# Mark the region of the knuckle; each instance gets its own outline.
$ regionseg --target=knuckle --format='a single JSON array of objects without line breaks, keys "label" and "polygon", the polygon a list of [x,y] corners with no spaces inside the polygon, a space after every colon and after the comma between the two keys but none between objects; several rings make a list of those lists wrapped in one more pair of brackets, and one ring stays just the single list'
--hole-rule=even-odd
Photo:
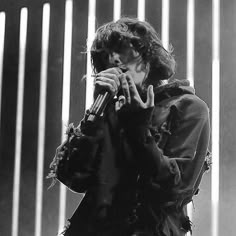
[{"label": "knuckle", "polygon": [[128,84],[124,79],[121,83],[123,87],[128,87]]},{"label": "knuckle", "polygon": [[111,78],[116,84],[119,83],[119,80],[117,75],[113,74],[111,74],[110,78],[111,76]]},{"label": "knuckle", "polygon": [[121,73],[119,71],[118,68],[111,68],[110,67],[109,72],[117,76]]},{"label": "knuckle", "polygon": [[113,87],[117,87],[117,85],[115,81],[113,80],[112,79],[111,84]]},{"label": "knuckle", "polygon": [[115,80],[117,76],[116,74],[110,74],[111,79]]},{"label": "knuckle", "polygon": [[115,93],[116,91],[116,89],[111,85],[110,84],[108,90],[109,88],[110,92]]},{"label": "knuckle", "polygon": [[110,71],[116,74],[117,72],[118,74],[118,70],[115,68],[110,68]]}]

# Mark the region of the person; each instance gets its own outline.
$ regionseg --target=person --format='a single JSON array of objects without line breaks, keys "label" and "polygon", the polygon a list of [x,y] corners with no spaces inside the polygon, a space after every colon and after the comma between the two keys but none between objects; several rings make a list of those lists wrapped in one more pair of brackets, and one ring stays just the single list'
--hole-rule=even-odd
[{"label": "person", "polygon": [[[190,87],[188,81],[174,79],[176,64],[172,51],[166,50],[153,27],[147,22],[132,18],[124,17],[115,22],[110,22],[98,28],[90,52],[95,76],[94,83],[94,103],[91,109],[87,110],[84,117],[77,127],[69,125],[67,135],[67,140],[58,147],[52,163],[50,176],[66,185],[71,190],[85,195],[69,222],[63,235],[71,236],[182,236],[191,230],[192,223],[187,215],[186,206],[198,191],[203,174],[209,167],[208,151],[209,135],[209,110],[205,102],[195,95],[194,89]],[[100,114],[91,114],[95,107],[99,105],[98,97],[104,98],[104,91],[111,95]]]}]

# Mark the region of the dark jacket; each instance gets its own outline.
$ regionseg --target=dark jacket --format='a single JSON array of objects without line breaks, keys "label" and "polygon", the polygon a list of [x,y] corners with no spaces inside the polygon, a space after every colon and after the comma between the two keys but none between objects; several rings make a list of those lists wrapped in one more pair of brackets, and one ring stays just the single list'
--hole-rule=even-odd
[{"label": "dark jacket", "polygon": [[86,122],[87,114],[77,129],[70,125],[68,132],[68,140],[57,150],[62,154],[62,160],[56,155],[52,167],[52,174],[74,192],[86,192],[85,196],[72,217],[69,221],[70,223],[65,233],[66,236],[132,236],[136,235],[159,236],[182,236],[192,228],[186,212],[186,205],[198,191],[199,185],[203,174],[208,167],[206,159],[209,139],[209,111],[207,105],[194,94],[194,90],[187,85],[186,81],[172,81],[171,83],[161,86],[155,90],[155,108],[131,112],[124,109],[117,113],[114,108],[114,100],[108,107],[103,118],[93,124]]}]

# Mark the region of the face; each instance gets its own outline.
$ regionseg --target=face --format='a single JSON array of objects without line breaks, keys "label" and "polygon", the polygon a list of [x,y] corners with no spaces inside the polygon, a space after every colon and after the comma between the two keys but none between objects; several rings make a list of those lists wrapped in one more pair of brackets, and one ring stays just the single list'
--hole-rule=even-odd
[{"label": "face", "polygon": [[143,82],[146,78],[149,72],[149,64],[144,63],[140,54],[132,48],[129,48],[119,53],[113,52],[109,55],[109,68],[112,67],[119,67],[123,70],[128,72],[125,73],[129,73],[133,79],[136,86],[141,87]]}]

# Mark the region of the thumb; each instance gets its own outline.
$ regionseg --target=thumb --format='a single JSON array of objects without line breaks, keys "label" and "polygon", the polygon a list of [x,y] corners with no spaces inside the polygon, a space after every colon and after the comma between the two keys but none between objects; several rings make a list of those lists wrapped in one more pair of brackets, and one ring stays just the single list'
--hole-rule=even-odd
[{"label": "thumb", "polygon": [[147,99],[146,103],[147,109],[149,107],[153,107],[154,105],[154,96],[153,85],[149,85],[147,91]]}]

